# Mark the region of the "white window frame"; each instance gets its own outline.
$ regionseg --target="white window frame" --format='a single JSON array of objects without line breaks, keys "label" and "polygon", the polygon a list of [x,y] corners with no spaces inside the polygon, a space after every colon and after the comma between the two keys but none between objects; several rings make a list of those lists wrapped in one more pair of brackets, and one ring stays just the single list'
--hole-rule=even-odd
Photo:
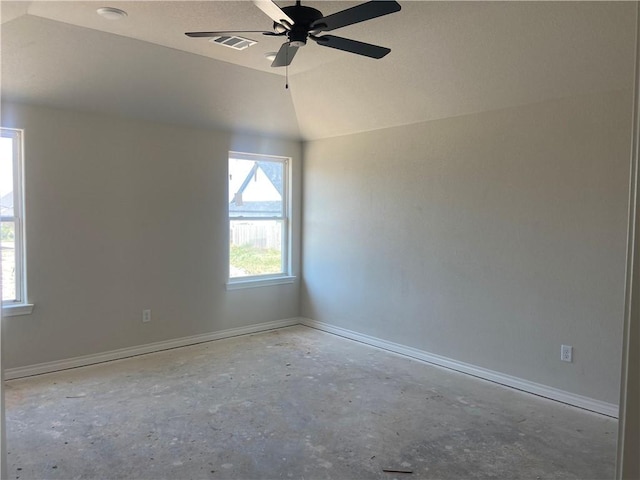
[{"label": "white window frame", "polygon": [[[227,264],[228,270],[226,288],[232,290],[293,283],[295,279],[291,274],[291,220],[290,216],[291,206],[291,194],[290,177],[291,159],[287,157],[231,151],[229,153],[227,165],[231,159],[272,162],[279,162],[283,164],[283,207],[282,216],[266,217],[231,217],[227,203],[227,233],[231,231],[231,222],[240,220],[251,221],[266,221],[273,220],[282,222],[282,269],[281,273],[236,277],[231,277],[231,267],[230,251],[227,251]],[[227,173],[227,190],[229,187],[229,178]],[[229,237],[226,245],[230,246],[231,239]],[[230,193],[227,191],[227,200]]]},{"label": "white window frame", "polygon": [[0,137],[13,139],[13,193],[14,197],[13,216],[2,216],[1,221],[13,221],[15,226],[16,287],[16,300],[2,302],[2,313],[4,317],[31,314],[34,305],[27,303],[26,261],[25,236],[24,227],[25,223],[24,206],[24,130],[7,128],[1,127],[0,132]]}]

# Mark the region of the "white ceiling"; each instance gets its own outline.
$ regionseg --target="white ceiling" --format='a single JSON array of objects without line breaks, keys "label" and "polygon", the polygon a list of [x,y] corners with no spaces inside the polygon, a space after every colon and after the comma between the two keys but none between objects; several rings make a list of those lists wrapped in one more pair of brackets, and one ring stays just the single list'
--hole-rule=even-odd
[{"label": "white ceiling", "polygon": [[[235,29],[270,30],[271,22],[251,1],[110,1],[69,1],[1,2],[2,99],[92,111],[97,111],[224,130],[251,131],[302,139],[322,138],[537,102],[552,98],[632,87],[635,11],[634,2],[429,2],[400,0],[401,12],[338,30],[331,33],[392,48],[391,54],[378,61],[310,44],[299,51],[288,71],[290,90],[285,90],[284,68],[272,69],[263,54],[278,49],[283,39],[251,34],[244,35],[260,43],[241,52],[183,35],[187,31]],[[361,2],[302,1],[327,15]],[[107,21],[95,13],[100,6],[115,6],[129,12],[124,20]],[[294,3],[280,0],[281,6]]]}]

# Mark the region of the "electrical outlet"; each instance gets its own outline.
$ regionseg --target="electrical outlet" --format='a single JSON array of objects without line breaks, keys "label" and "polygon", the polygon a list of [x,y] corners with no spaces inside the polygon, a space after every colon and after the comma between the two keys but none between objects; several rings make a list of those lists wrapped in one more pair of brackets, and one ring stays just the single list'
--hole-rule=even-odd
[{"label": "electrical outlet", "polygon": [[561,345],[561,360],[567,362],[572,362],[572,346],[568,345]]},{"label": "electrical outlet", "polygon": [[149,309],[145,309],[142,313],[142,322],[146,323],[151,321],[151,310]]}]

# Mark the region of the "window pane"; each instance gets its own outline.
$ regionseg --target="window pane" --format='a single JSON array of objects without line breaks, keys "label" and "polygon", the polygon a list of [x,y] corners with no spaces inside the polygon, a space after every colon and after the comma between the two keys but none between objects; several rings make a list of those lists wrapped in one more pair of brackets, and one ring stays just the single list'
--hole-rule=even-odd
[{"label": "window pane", "polygon": [[230,220],[230,278],[283,273],[282,239],[283,221],[279,220],[260,220],[254,221]]},{"label": "window pane", "polygon": [[229,216],[233,218],[242,217],[282,217],[284,213],[283,209],[284,181],[284,163],[276,161],[261,161],[229,158]]},{"label": "window pane", "polygon": [[2,265],[2,301],[12,301],[16,300],[16,275],[15,222],[11,221],[4,221],[0,223],[0,246]]},{"label": "window pane", "polygon": [[14,217],[14,205],[13,184],[14,180],[13,169],[13,138],[4,137],[0,137],[0,216],[5,217],[5,216]]}]

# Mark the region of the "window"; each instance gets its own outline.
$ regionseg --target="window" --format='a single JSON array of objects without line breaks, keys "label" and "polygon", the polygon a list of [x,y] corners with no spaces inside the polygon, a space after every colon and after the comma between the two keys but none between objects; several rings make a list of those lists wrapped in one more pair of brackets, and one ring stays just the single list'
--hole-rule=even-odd
[{"label": "window", "polygon": [[2,128],[0,132],[0,245],[2,269],[2,300],[3,314],[10,315],[22,314],[31,312],[31,306],[26,304],[25,260],[24,255],[24,223],[22,185],[23,164],[22,131]]},{"label": "window", "polygon": [[279,283],[293,280],[289,275],[289,198],[288,171],[289,159],[277,157],[230,152],[229,157],[228,199],[230,251],[229,256],[229,285],[249,285]]}]

